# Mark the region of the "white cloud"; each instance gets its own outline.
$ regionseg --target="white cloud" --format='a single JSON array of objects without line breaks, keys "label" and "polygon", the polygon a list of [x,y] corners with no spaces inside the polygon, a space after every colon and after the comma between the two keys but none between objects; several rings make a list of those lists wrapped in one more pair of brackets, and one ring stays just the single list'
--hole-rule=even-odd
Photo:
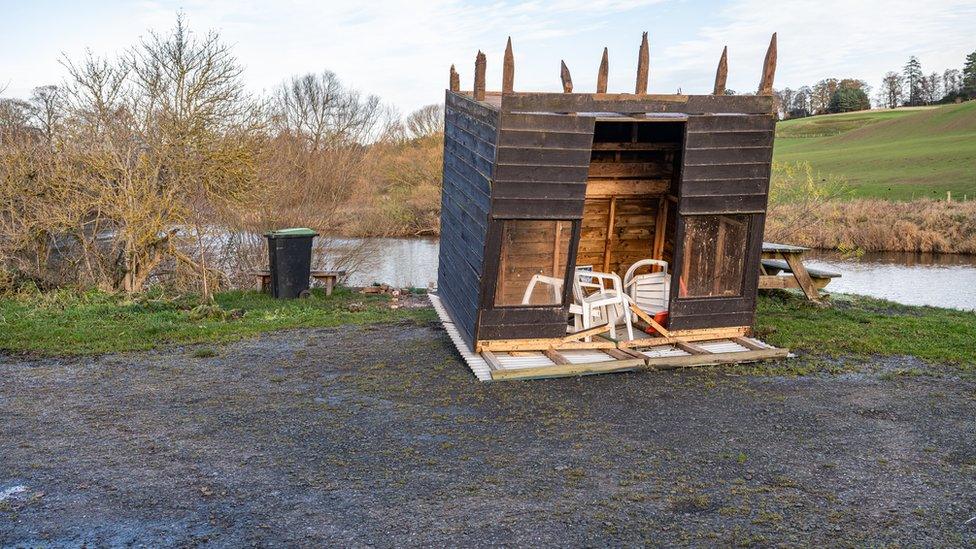
[{"label": "white cloud", "polygon": [[723,45],[728,44],[730,64],[729,87],[743,91],[754,91],[759,82],[763,57],[771,32],[778,31],[778,63],[776,81],[777,87],[811,84],[828,76],[861,78],[876,85],[886,71],[900,69],[911,55],[918,56],[925,72],[941,72],[947,68],[961,68],[964,55],[976,48],[976,0],[953,0],[921,3],[913,0],[892,0],[877,2],[842,0],[793,0],[771,3],[764,0],[737,0],[721,11],[721,24],[710,24],[700,29],[696,38],[667,48],[665,57],[673,61],[672,70],[686,77],[687,85],[702,89],[708,86]]},{"label": "white cloud", "polygon": [[[641,30],[651,31],[651,92],[708,93],[722,46],[729,45],[730,63],[729,87],[751,92],[758,84],[763,56],[772,31],[779,31],[777,86],[808,84],[827,76],[856,76],[877,84],[885,71],[900,68],[910,54],[918,55],[926,72],[961,66],[964,54],[975,49],[976,0],[946,0],[937,2],[829,0],[734,0],[718,7],[677,0],[483,0],[374,1],[361,3],[312,0],[143,0],[115,9],[108,6],[76,8],[84,21],[46,17],[50,6],[17,20],[17,13],[7,14],[0,30],[0,85],[10,82],[6,95],[26,95],[32,87],[57,81],[64,73],[56,62],[60,51],[81,56],[85,47],[108,54],[124,49],[150,28],[162,31],[172,26],[177,11],[183,9],[193,30],[218,29],[247,69],[246,76],[254,91],[268,90],[292,75],[331,69],[348,85],[376,95],[404,111],[442,100],[449,65],[456,63],[464,87],[470,87],[475,53],[481,48],[488,56],[488,87],[500,87],[500,64],[506,36],[512,35],[516,56],[516,87],[527,90],[558,90],[559,59],[566,59],[579,90],[592,89],[602,46],[610,47],[610,90],[632,91],[637,47]],[[6,31],[26,28],[16,39]]]}]

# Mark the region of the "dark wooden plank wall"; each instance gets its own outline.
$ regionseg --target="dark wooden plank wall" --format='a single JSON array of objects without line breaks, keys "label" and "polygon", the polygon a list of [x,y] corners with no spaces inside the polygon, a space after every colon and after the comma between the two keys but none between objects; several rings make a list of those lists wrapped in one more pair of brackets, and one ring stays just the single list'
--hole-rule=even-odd
[{"label": "dark wooden plank wall", "polygon": [[496,164],[491,195],[492,203],[492,217],[497,219],[512,218],[579,219],[582,215],[582,200],[585,194],[595,118],[582,116],[546,114],[501,114]]},{"label": "dark wooden plank wall", "polygon": [[[549,114],[521,114],[503,113],[500,117],[495,170],[492,177],[490,238],[486,248],[485,275],[482,282],[484,298],[478,332],[478,339],[495,339],[549,337],[559,337],[565,334],[568,307],[492,307],[496,287],[503,219],[546,219],[579,221],[582,216],[595,119],[588,116]],[[579,222],[574,224],[569,263],[574,265]],[[509,95],[502,96],[503,111]],[[564,292],[567,296],[571,288],[568,284]]]},{"label": "dark wooden plank wall", "polygon": [[562,93],[545,93],[517,92],[503,96],[501,106],[502,113],[530,112],[620,113],[625,114],[650,113],[700,114],[715,113],[760,114],[767,115],[773,112],[772,96],[727,96],[705,95],[657,95]]},{"label": "dark wooden plank wall", "polygon": [[485,258],[485,245],[488,228],[491,184],[494,168],[498,113],[467,97],[448,91],[446,95],[443,188],[442,193],[438,279],[438,293],[459,331],[471,348],[475,345]]},{"label": "dark wooden plank wall", "polygon": [[775,121],[771,115],[705,115],[688,117],[684,142],[682,171],[679,189],[679,218],[676,233],[675,267],[681,266],[684,234],[684,221],[689,215],[730,214],[750,214],[750,233],[748,249],[744,251],[744,283],[742,296],[733,298],[695,298],[677,299],[680,272],[675,272],[672,287],[669,327],[673,329],[685,329],[751,325],[754,320],[761,248],[767,202]]}]

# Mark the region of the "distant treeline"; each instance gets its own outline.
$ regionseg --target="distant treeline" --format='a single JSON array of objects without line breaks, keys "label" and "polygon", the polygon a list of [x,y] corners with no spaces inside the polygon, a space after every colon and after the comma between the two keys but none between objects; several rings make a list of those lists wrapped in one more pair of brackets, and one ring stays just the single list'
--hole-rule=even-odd
[{"label": "distant treeline", "polygon": [[[933,72],[926,76],[919,60],[913,55],[900,72],[892,71],[885,74],[880,87],[875,94],[875,106],[883,108],[895,108],[901,106],[920,106],[976,99],[976,51],[966,56],[962,69],[948,69],[941,73]],[[852,78],[825,78],[812,85],[776,90],[774,94],[780,116],[785,119],[869,109],[872,105],[870,97],[871,87],[864,80]]]}]

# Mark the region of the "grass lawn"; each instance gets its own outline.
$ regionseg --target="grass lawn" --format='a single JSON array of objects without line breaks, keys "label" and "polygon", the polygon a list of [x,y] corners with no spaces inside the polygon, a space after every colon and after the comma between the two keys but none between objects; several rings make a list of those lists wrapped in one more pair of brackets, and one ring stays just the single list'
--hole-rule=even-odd
[{"label": "grass lawn", "polygon": [[91,354],[150,349],[162,344],[177,343],[225,342],[269,331],[290,328],[330,327],[345,324],[363,324],[409,319],[425,321],[437,318],[430,308],[389,308],[390,298],[384,295],[364,295],[340,288],[327,298],[321,290],[313,290],[313,297],[302,300],[275,300],[268,295],[250,291],[231,291],[218,294],[216,300],[224,314],[201,315],[194,297],[170,298],[142,296],[134,300],[98,292],[81,293],[64,291],[18,298],[0,299],[0,350],[53,355]]},{"label": "grass lawn", "polygon": [[757,335],[771,344],[828,356],[853,355],[864,358],[873,355],[908,355],[935,362],[958,364],[968,367],[976,366],[976,313],[930,307],[905,306],[882,300],[859,296],[834,295],[832,306],[821,308],[789,292],[777,292],[760,296],[756,324]]},{"label": "grass lawn", "polygon": [[774,155],[774,160],[787,162],[808,161],[820,173],[842,176],[849,181],[855,197],[869,197],[902,200],[917,198],[945,198],[947,190],[960,200],[965,194],[971,199],[976,197],[976,100],[965,103],[939,107],[860,112],[821,116],[785,121],[778,124]]},{"label": "grass lawn", "polygon": [[[234,291],[218,294],[217,299],[223,313],[199,319],[194,298],[143,297],[133,300],[97,292],[75,293],[66,291],[0,300],[0,351],[27,352],[45,355],[74,355],[150,349],[162,344],[224,342],[278,329],[323,327],[404,320],[429,321],[437,319],[430,307],[391,309],[389,296],[360,294],[341,288],[329,297],[316,290],[312,299],[283,301],[255,292]],[[759,297],[757,335],[774,345],[830,356],[912,355],[927,360],[976,366],[976,313],[926,307],[910,307],[864,297],[836,296],[831,307],[821,308],[785,291]]]}]

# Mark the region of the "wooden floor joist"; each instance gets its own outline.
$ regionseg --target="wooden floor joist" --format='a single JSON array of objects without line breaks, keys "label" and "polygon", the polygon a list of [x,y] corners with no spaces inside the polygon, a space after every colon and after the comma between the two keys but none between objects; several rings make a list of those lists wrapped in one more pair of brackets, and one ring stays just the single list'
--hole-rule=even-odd
[{"label": "wooden floor joist", "polygon": [[488,350],[497,352],[504,351],[528,351],[532,350],[543,351],[549,349],[565,350],[570,349],[611,349],[617,346],[613,341],[605,339],[594,337],[592,342],[567,340],[560,338],[515,339],[505,340],[478,340],[475,352],[481,352]]},{"label": "wooden floor joist", "polygon": [[670,331],[670,337],[664,337],[652,336],[645,334],[647,337],[633,339],[619,342],[619,347],[623,348],[638,347],[644,347],[660,345],[670,345],[680,341],[689,342],[708,340],[724,339],[743,336],[748,332],[749,327],[733,327],[731,328],[720,328],[700,330],[692,330]]}]

